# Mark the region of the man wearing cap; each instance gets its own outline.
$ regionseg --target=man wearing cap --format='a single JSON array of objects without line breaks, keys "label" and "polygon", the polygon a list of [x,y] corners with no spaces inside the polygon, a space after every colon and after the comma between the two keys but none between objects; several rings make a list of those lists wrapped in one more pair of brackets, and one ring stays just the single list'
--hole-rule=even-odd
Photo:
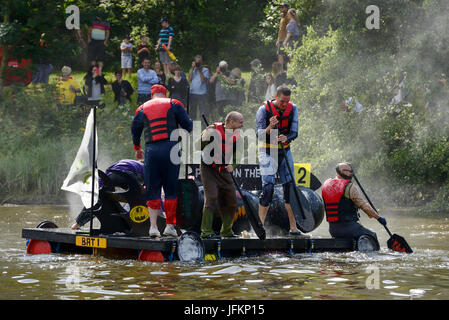
[{"label": "man wearing cap", "polygon": [[378,215],[374,209],[370,205],[361,195],[357,187],[353,185],[352,181],[353,173],[352,166],[346,162],[337,164],[336,169],[337,174],[335,178],[327,179],[322,186],[322,197],[325,205],[326,219],[329,223],[329,231],[332,237],[337,238],[357,238],[362,235],[368,235],[377,240],[376,233],[364,227],[359,222],[358,208],[362,209],[369,217],[377,219],[381,224],[386,225],[386,219]]},{"label": "man wearing cap", "polygon": [[276,43],[278,59],[278,60],[284,67],[284,63],[285,53],[281,50],[283,46],[283,43],[287,35],[287,31],[286,28],[289,21],[289,19],[287,13],[289,8],[288,4],[285,3],[281,5],[280,9],[282,14],[282,19],[281,17],[280,24],[278,33],[278,37]]},{"label": "man wearing cap", "polygon": [[162,28],[159,33],[159,38],[154,50],[159,51],[159,59],[163,66],[166,79],[168,79],[170,75],[169,64],[171,60],[167,53],[162,46],[164,44],[169,51],[173,50],[172,49],[172,45],[174,34],[174,30],[169,24],[168,18],[164,16],[160,21]]},{"label": "man wearing cap", "polygon": [[[180,126],[189,132],[193,129],[193,123],[181,102],[175,99],[166,98],[166,88],[159,84],[151,86],[151,99],[137,108],[135,116],[133,120],[131,129],[134,148],[138,159],[145,157],[145,171],[146,199],[150,215],[150,237],[159,237],[160,235],[156,224],[157,220],[157,216],[161,207],[161,189],[163,186],[165,195],[164,206],[166,217],[166,227],[162,236],[177,236],[177,232],[175,228],[176,221],[177,194],[176,189],[180,165],[173,163],[171,156],[173,147],[178,148],[178,140],[170,140],[171,133]],[[140,145],[140,140],[143,129],[145,132],[145,154]]]}]

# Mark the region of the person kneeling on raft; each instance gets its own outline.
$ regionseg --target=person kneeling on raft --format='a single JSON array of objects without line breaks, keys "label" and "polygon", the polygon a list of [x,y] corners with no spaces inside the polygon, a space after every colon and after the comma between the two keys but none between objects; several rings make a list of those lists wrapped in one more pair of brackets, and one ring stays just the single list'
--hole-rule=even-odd
[{"label": "person kneeling on raft", "polygon": [[[225,118],[225,123],[218,122],[208,126],[201,134],[201,146],[202,154],[200,166],[201,179],[204,187],[204,205],[202,214],[201,235],[202,238],[220,238],[213,231],[214,208],[216,204],[221,218],[222,224],[220,232],[220,237],[235,237],[232,228],[237,208],[237,200],[235,187],[231,175],[237,164],[238,155],[236,146],[240,139],[240,130],[243,126],[243,114],[232,110]],[[212,150],[212,152],[205,151],[206,145],[208,150]],[[214,141],[210,142],[212,136]]]},{"label": "person kneeling on raft", "polygon": [[351,165],[346,162],[337,164],[336,169],[337,174],[335,178],[327,179],[322,186],[322,197],[325,205],[326,219],[329,223],[329,231],[332,237],[337,238],[350,238],[355,239],[363,235],[368,235],[372,237],[377,241],[377,237],[376,233],[362,226],[359,221],[358,208],[362,209],[369,217],[377,219],[381,224],[386,225],[386,219],[378,215],[374,209],[370,205],[361,195],[357,187],[352,184],[353,171]]},{"label": "person kneeling on raft", "polygon": [[[123,159],[113,164],[106,169],[105,173],[109,180],[114,186],[119,186],[126,190],[127,183],[121,175],[114,172],[113,170],[120,171],[124,172],[125,171],[129,172],[135,175],[137,180],[143,185],[144,175],[144,165],[142,162],[130,159]],[[78,229],[87,223],[91,218],[90,214],[91,214],[90,210],[83,209],[77,217],[75,221],[77,221],[70,228],[74,230]],[[99,192],[103,192],[103,183],[100,177],[99,180]],[[101,200],[94,206],[93,210],[98,210],[101,206]]]}]

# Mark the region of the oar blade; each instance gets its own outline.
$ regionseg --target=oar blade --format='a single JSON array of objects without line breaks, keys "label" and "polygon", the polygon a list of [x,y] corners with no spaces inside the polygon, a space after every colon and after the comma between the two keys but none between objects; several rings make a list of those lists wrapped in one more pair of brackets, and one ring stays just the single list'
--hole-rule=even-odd
[{"label": "oar blade", "polygon": [[387,242],[387,244],[388,248],[394,251],[401,252],[409,253],[413,253],[413,251],[409,245],[404,238],[396,234],[393,234]]},{"label": "oar blade", "polygon": [[258,237],[259,239],[264,240],[266,237],[266,232],[264,227],[263,226],[259,217],[257,208],[252,205],[244,193],[244,191],[240,190],[242,192],[240,193],[245,209],[245,211],[251,226]]},{"label": "oar blade", "polygon": [[[289,195],[290,193],[290,205],[295,216],[296,221],[298,229],[306,233],[311,232],[315,227],[315,219],[311,209],[310,204],[300,189],[292,184],[290,184]],[[303,211],[304,217],[302,214]]]},{"label": "oar blade", "polygon": [[322,184],[318,178],[312,173],[311,174],[310,185],[310,189],[314,191],[319,190],[317,189],[321,188]]}]

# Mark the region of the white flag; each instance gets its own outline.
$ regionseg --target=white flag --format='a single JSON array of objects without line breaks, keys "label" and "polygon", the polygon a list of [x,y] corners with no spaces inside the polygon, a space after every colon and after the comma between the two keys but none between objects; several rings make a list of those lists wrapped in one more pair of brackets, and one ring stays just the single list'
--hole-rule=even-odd
[{"label": "white flag", "polygon": [[[91,208],[92,186],[92,180],[93,134],[93,109],[92,109],[86,121],[86,127],[83,138],[75,159],[71,167],[68,175],[64,181],[61,189],[67,191],[76,193],[80,195],[83,205],[87,208]],[[98,171],[95,167],[94,196],[94,206],[98,200]],[[96,145],[95,146],[96,153],[95,154],[95,162],[97,159],[98,141],[97,132],[95,132]]]}]

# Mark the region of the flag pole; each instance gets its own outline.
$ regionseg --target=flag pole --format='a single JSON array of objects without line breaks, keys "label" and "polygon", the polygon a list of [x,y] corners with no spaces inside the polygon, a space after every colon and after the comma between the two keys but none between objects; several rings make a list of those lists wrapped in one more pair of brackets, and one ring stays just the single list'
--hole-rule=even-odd
[{"label": "flag pole", "polygon": [[92,236],[93,226],[93,217],[94,217],[93,213],[95,188],[95,176],[96,160],[95,162],[96,156],[96,110],[97,106],[93,104],[93,133],[92,131],[93,137],[93,143],[92,150],[93,148],[92,157],[92,188],[91,193],[92,191],[91,197],[90,224],[89,235]]}]

